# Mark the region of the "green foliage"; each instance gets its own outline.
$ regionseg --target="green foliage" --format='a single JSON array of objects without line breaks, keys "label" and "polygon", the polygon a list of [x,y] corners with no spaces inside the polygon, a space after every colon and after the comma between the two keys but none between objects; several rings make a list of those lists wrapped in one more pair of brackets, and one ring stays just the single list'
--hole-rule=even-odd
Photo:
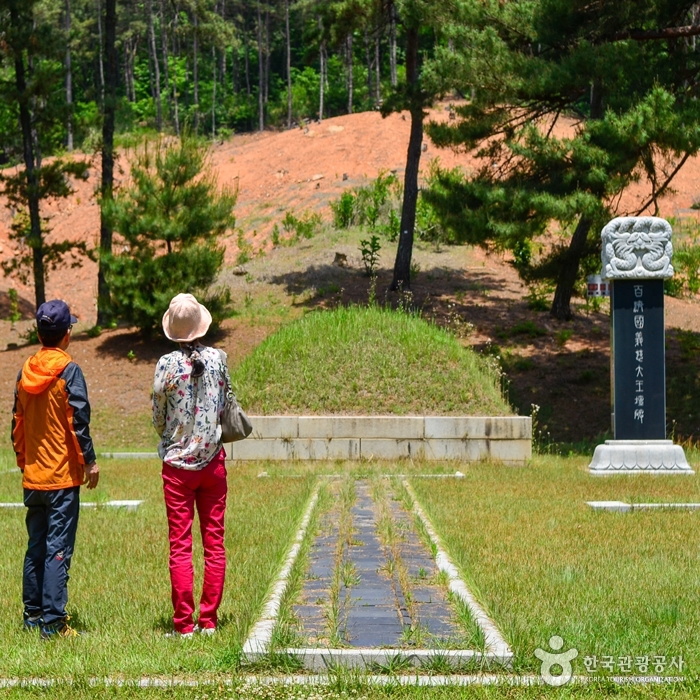
[{"label": "green foliage", "polygon": [[542,283],[532,283],[529,287],[528,293],[526,296],[526,302],[529,309],[535,311],[546,311],[549,307],[549,297],[551,294],[552,290],[550,286]]},{"label": "green foliage", "polygon": [[683,293],[693,296],[700,292],[700,247],[697,238],[683,242],[675,248],[673,256],[674,278],[667,281],[673,290],[677,290],[677,294],[671,294],[674,296],[679,296]]},{"label": "green foliage", "polygon": [[378,237],[376,235],[372,235],[369,239],[364,239],[360,241],[360,250],[366,274],[371,277],[375,275],[379,261],[379,252],[381,248]]},{"label": "green foliage", "polygon": [[10,288],[8,291],[8,295],[10,302],[10,314],[8,319],[14,324],[21,319],[21,313],[19,310],[19,298],[17,290],[14,288]]},{"label": "green foliage", "polygon": [[239,229],[236,237],[238,252],[236,258],[236,263],[239,265],[243,265],[248,262],[249,262],[252,256],[252,246],[245,238],[243,230]]},{"label": "green foliage", "polygon": [[20,338],[24,340],[26,344],[31,345],[36,345],[40,343],[36,326],[30,326],[25,332],[20,334]]},{"label": "green foliage", "polygon": [[293,234],[293,240],[297,241],[301,239],[312,239],[316,234],[321,224],[321,218],[319,214],[314,212],[307,212],[297,217],[292,212],[287,211],[282,221],[282,225],[285,232]]},{"label": "green foliage", "polygon": [[219,191],[208,164],[206,151],[192,137],[186,137],[177,142],[169,144],[162,140],[146,144],[134,154],[131,170],[132,184],[116,196],[107,211],[115,230],[123,241],[107,259],[108,279],[111,287],[114,315],[148,334],[158,327],[171,298],[179,292],[193,293],[208,307],[216,325],[230,313],[230,292],[226,289],[211,289],[224,261],[224,249],[219,243],[220,237],[234,225],[233,208],[237,194],[230,190]]},{"label": "green foliage", "polygon": [[[400,213],[403,194],[403,187],[394,173],[380,172],[377,178],[367,185],[354,188],[350,191],[343,192],[339,199],[330,203],[333,214],[334,226],[341,229],[353,226],[361,226],[386,238],[393,243],[398,239],[400,224]],[[432,242],[437,246],[443,243],[453,242],[453,238],[444,226],[429,201],[423,197],[421,192],[417,200],[416,213],[415,234],[420,240]],[[426,187],[438,173],[434,166],[426,179]]]},{"label": "green foliage", "polygon": [[525,320],[514,325],[510,330],[510,334],[514,336],[519,335],[524,335],[531,338],[540,337],[547,335],[547,331],[545,329],[538,326],[531,320]]},{"label": "green foliage", "polygon": [[393,243],[397,241],[400,231],[400,217],[398,211],[393,207],[389,210],[387,219],[384,223],[380,222],[377,227],[377,231]]},{"label": "green foliage", "polygon": [[352,225],[354,218],[355,195],[346,190],[337,201],[332,201],[330,204],[333,214],[333,218],[334,226],[339,229],[347,229]]},{"label": "green foliage", "polygon": [[345,191],[337,201],[331,202],[335,228],[348,228],[353,225],[358,226],[366,226],[373,231],[378,231],[383,228],[394,210],[401,195],[401,187],[396,175],[392,173],[380,172],[377,178],[368,185],[356,187],[351,191]]},{"label": "green foliage", "polygon": [[[457,120],[427,125],[427,130],[436,145],[475,149],[483,165],[472,174],[442,169],[426,195],[445,225],[458,239],[475,243],[493,242],[500,249],[513,251],[517,269],[525,279],[556,280],[561,289],[573,289],[589,267],[598,265],[600,240],[597,232],[613,214],[621,193],[632,183],[643,181],[654,194],[646,204],[652,207],[667,188],[680,158],[696,153],[700,147],[699,86],[690,86],[682,76],[695,75],[700,67],[700,51],[674,52],[670,42],[650,35],[639,41],[624,40],[642,26],[651,33],[682,23],[694,4],[688,1],[675,4],[673,15],[668,14],[666,4],[653,0],[604,4],[598,12],[589,12],[586,4],[555,0],[541,0],[529,3],[488,3],[466,6],[462,19],[446,27],[455,50],[439,47],[428,71],[432,84],[457,79],[464,94],[473,93],[474,99],[454,110]],[[549,235],[550,245],[538,259],[528,248],[529,241]],[[557,128],[561,115],[573,115],[574,123],[564,131]],[[579,223],[586,238],[574,248],[570,242]],[[569,263],[565,280],[559,276],[565,258]]]},{"label": "green foliage", "polygon": [[562,329],[557,331],[555,337],[555,341],[558,348],[563,349],[568,341],[572,336],[574,332],[570,329]]}]

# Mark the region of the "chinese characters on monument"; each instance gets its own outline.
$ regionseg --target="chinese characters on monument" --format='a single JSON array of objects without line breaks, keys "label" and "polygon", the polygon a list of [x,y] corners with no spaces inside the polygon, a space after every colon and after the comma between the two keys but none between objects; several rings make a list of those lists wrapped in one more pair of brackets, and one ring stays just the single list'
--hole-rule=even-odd
[{"label": "chinese characters on monument", "polygon": [[647,280],[616,280],[612,286],[611,304],[613,316],[612,323],[613,429],[615,440],[665,439],[665,378],[663,292],[663,280]]}]

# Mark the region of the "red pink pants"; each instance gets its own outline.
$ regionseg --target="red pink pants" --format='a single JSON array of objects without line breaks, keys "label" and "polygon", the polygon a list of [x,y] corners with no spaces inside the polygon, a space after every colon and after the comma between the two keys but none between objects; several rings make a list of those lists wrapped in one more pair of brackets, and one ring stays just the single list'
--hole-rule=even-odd
[{"label": "red pink pants", "polygon": [[217,612],[223,593],[226,563],[224,543],[224,521],[227,491],[225,453],[223,448],[206,467],[197,471],[185,470],[163,463],[162,475],[169,530],[170,554],[169,563],[174,613],[173,619],[175,631],[182,633],[192,632],[194,625],[193,571],[192,556],[192,528],[195,506],[199,517],[204,554],[204,575],[198,623],[201,628],[212,628],[217,626]]}]

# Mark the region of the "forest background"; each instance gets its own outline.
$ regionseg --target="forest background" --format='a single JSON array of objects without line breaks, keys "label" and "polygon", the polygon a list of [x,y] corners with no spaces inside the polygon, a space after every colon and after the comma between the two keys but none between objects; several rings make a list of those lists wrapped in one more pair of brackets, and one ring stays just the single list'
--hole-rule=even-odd
[{"label": "forest background", "polygon": [[[104,264],[114,252],[113,233],[121,248],[138,249],[110,218],[115,154],[157,134],[202,138],[220,144],[235,132],[310,128],[310,123],[363,110],[400,113],[411,125],[398,209],[372,213],[352,212],[367,229],[381,223],[397,252],[390,289],[400,294],[411,289],[414,233],[439,245],[466,242],[502,252],[525,283],[534,306],[546,305],[555,320],[572,318],[571,298],[582,294],[586,275],[599,270],[599,227],[616,214],[658,214],[660,200],[671,192],[675,177],[700,148],[698,93],[700,13],[697,3],[668,0],[629,2],[454,0],[433,4],[417,0],[363,0],[258,2],[167,0],[64,2],[0,0],[0,137],[1,183],[13,216],[12,231],[19,253],[5,267],[6,274],[33,276],[37,304],[43,297],[46,271],[90,257],[100,261],[98,322],[104,326],[115,313]],[[76,181],[88,177],[86,162],[77,151],[102,155],[98,199],[103,213],[98,249],[83,241],[53,241],[44,211],[46,201],[68,196]],[[667,292],[692,296],[700,286],[697,224],[691,219],[676,247],[677,276]],[[425,145],[424,128],[434,144],[473,154],[470,171],[436,167],[418,186],[418,164]],[[151,258],[178,254],[189,242],[167,238],[146,250]],[[446,95],[452,100],[447,120],[427,121],[428,107]],[[632,205],[624,195],[636,187],[644,194]],[[431,219],[431,226],[416,226],[419,216]]]},{"label": "forest background", "polygon": [[[146,129],[224,138],[235,131],[287,127],[355,110],[408,111],[411,120],[392,291],[408,290],[419,188],[418,175],[427,106],[449,93],[468,100],[451,114],[455,124],[427,124],[428,133],[438,146],[474,151],[480,161],[474,172],[438,170],[425,195],[449,240],[492,245],[512,252],[522,278],[556,281],[551,313],[558,319],[571,318],[570,301],[582,272],[590,271],[599,243],[593,233],[615,213],[654,213],[683,163],[700,149],[697,37],[700,33],[699,4],[681,0],[626,2],[450,0],[439,4],[416,0],[281,0],[274,2],[223,0],[107,0],[54,2],[2,0],[3,36],[0,117],[0,162],[24,161],[25,174],[3,178],[6,195],[22,214],[13,225],[14,237],[29,248],[5,272],[32,266],[38,304],[44,299],[45,267],[61,264],[67,255],[89,255],[84,242],[48,246],[41,220],[40,199],[67,196],[69,178],[84,175],[83,163],[60,161],[42,168],[42,157],[62,151],[102,149],[99,320],[104,324],[110,315],[108,268],[113,233],[114,135]],[[619,212],[619,199],[627,187],[644,180],[651,194],[636,212]],[[533,256],[533,243],[555,229],[560,239]]]}]

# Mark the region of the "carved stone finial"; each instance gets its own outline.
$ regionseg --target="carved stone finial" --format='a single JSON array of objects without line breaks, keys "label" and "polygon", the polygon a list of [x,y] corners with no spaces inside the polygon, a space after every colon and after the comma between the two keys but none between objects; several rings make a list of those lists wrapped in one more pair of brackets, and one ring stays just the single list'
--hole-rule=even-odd
[{"label": "carved stone finial", "polygon": [[670,225],[665,219],[654,217],[617,217],[609,222],[602,230],[602,253],[603,277],[609,279],[663,279],[672,277],[674,272],[671,261],[673,251],[671,240],[672,230]]}]

